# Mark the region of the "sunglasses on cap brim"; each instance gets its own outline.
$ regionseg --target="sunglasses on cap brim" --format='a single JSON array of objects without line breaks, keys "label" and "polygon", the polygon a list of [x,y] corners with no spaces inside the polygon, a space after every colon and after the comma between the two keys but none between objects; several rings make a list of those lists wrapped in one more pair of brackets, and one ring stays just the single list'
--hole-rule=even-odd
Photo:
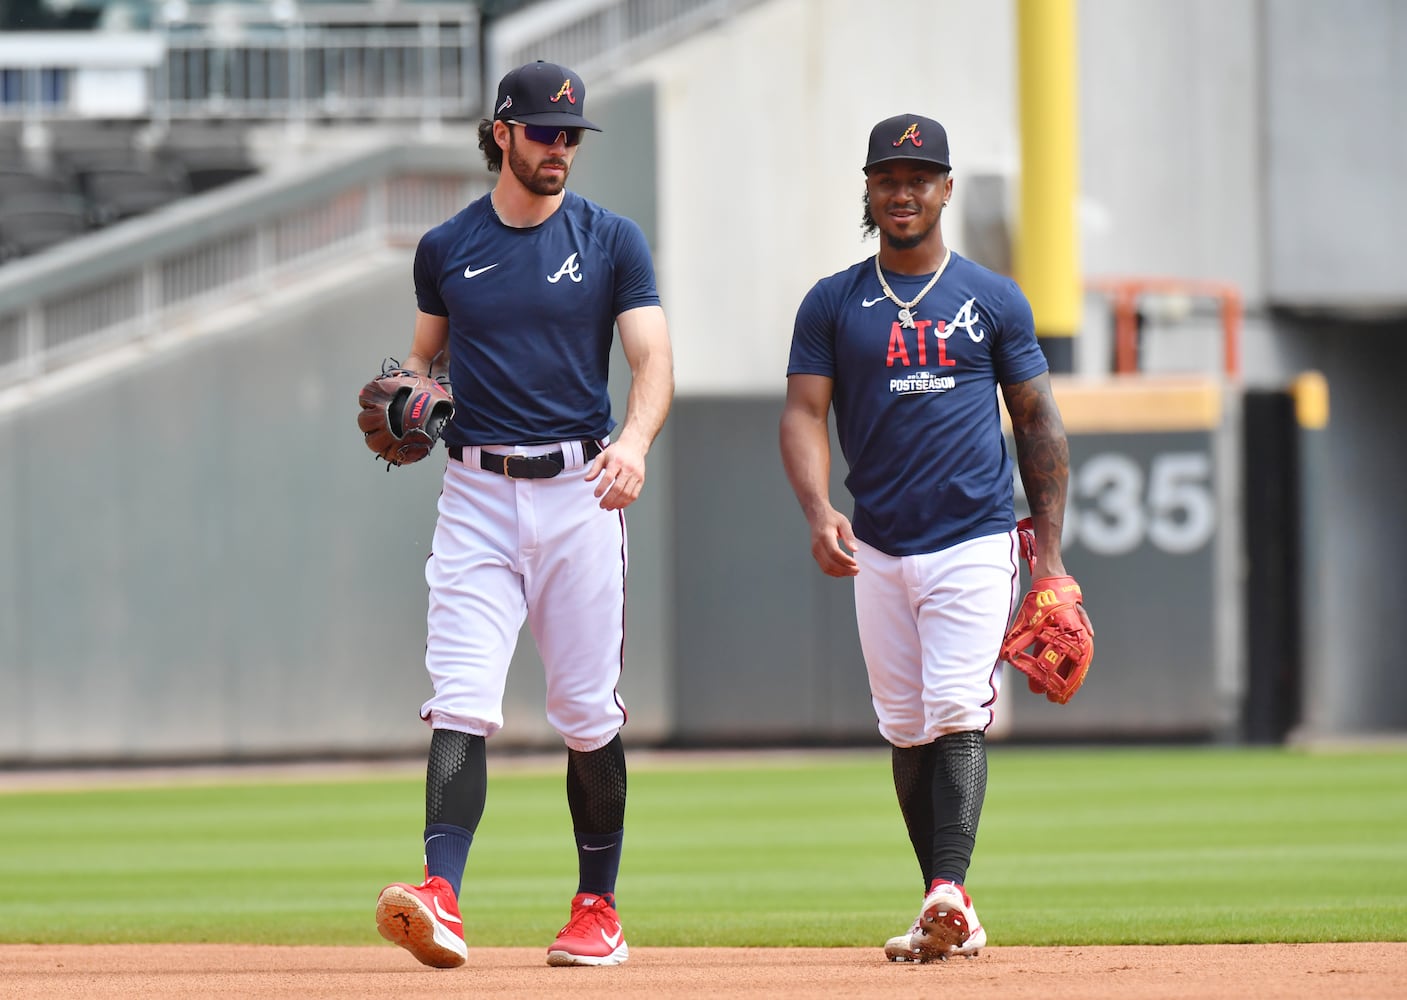
[{"label": "sunglasses on cap brim", "polygon": [[581,141],[584,129],[580,127],[569,127],[532,125],[514,120],[508,120],[508,124],[521,126],[524,130],[524,134],[530,141],[549,146],[554,145],[560,137],[564,137],[564,144],[569,147],[578,145]]}]

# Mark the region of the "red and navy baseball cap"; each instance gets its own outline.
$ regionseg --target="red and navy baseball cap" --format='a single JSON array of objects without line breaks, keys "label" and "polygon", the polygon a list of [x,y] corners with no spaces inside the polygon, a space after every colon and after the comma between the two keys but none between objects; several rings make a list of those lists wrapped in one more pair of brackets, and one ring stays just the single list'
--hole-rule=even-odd
[{"label": "red and navy baseball cap", "polygon": [[500,81],[493,113],[494,120],[519,122],[525,124],[568,128],[575,127],[598,131],[603,129],[584,118],[585,85],[576,73],[560,65],[539,60],[510,70]]},{"label": "red and navy baseball cap", "polygon": [[899,160],[915,160],[924,161],[950,171],[948,140],[945,130],[941,124],[929,118],[911,114],[906,114],[889,118],[877,124],[870,133],[867,158],[863,169],[867,172],[878,163]]}]

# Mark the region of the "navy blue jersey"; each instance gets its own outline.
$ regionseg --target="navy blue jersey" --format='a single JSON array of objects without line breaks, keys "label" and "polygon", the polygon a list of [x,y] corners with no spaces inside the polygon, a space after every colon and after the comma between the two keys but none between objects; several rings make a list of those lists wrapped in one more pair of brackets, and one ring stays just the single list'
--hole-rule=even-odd
[{"label": "navy blue jersey", "polygon": [[[840,444],[849,468],[846,485],[856,501],[852,525],[858,539],[893,556],[930,552],[1014,527],[1012,467],[1002,433],[997,386],[1035,378],[1049,367],[1036,339],[1030,304],[1016,283],[954,253],[942,275],[914,309],[914,328],[905,328],[897,319],[898,307],[883,294],[871,258],[815,283],[798,310],[787,373],[822,375],[833,380],[833,405]],[[897,296],[911,302],[932,275],[907,276],[885,271],[885,278]]]},{"label": "navy blue jersey", "polygon": [[557,211],[539,226],[518,230],[500,222],[487,194],[421,237],[414,260],[414,278],[418,308],[425,313],[448,317],[450,372],[455,401],[454,417],[442,436],[449,445],[528,444],[605,437],[613,427],[608,390],[608,367],[615,317],[626,310],[660,303],[648,243],[637,224],[568,191]]}]

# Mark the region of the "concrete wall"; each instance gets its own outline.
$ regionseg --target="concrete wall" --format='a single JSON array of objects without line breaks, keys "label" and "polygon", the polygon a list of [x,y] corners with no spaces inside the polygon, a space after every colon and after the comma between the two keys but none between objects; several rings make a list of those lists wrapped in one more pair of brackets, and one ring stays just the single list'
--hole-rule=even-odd
[{"label": "concrete wall", "polygon": [[[1395,478],[1392,455],[1407,430],[1407,401],[1378,387],[1407,337],[1407,273],[1392,248],[1407,210],[1402,122],[1407,103],[1401,60],[1404,8],[1390,0],[1275,0],[1081,0],[1079,5],[1080,243],[1085,277],[1156,275],[1230,282],[1244,295],[1243,382],[1252,386],[1283,386],[1307,368],[1326,372],[1333,401],[1330,434],[1338,474],[1323,483],[1334,518],[1323,571],[1345,586],[1322,614],[1333,645],[1309,658],[1309,732],[1407,729],[1407,697],[1377,698],[1372,692],[1396,691],[1392,642],[1367,608],[1407,603],[1407,583],[1381,573],[1372,553],[1407,551],[1407,537],[1393,492],[1360,485]],[[650,82],[659,89],[661,271],[677,343],[681,392],[703,394],[780,395],[794,309],[812,282],[874,252],[859,234],[862,156],[869,127],[887,115],[912,109],[945,122],[953,150],[955,190],[944,233],[957,251],[971,253],[963,237],[983,233],[993,205],[970,203],[976,178],[985,200],[1006,185],[1008,225],[1020,237],[1010,202],[1022,167],[1014,101],[1016,71],[1012,5],[935,0],[887,0],[882,6],[833,0],[774,0],[623,72],[601,89]],[[1173,320],[1147,345],[1156,369],[1207,371],[1220,368],[1219,325],[1194,314]],[[1104,303],[1091,295],[1076,355],[1079,373],[1107,372],[1111,349]]]},{"label": "concrete wall", "polygon": [[1277,304],[1345,315],[1407,314],[1407,270],[1392,249],[1407,229],[1407,193],[1401,179],[1407,172],[1407,67],[1402,57],[1407,45],[1407,7],[1395,0],[1352,0],[1330,4],[1306,0],[1282,0],[1264,5],[1264,119],[1262,137],[1267,178],[1265,239],[1267,294]]},{"label": "concrete wall", "polygon": [[14,506],[5,505],[5,528],[18,538],[3,578],[13,589],[14,631],[6,630],[5,674],[25,689],[27,711],[0,728],[0,759],[266,754],[279,745],[296,752],[350,751],[369,746],[412,746],[423,736],[414,711],[428,687],[423,674],[424,586],[420,574],[433,517],[437,478],[429,466],[385,474],[349,429],[356,412],[355,390],[386,352],[408,342],[405,271],[349,274],[363,293],[336,286],[287,304],[260,303],[256,318],[224,334],[209,333],[141,362],[90,374],[80,393],[40,401],[8,421],[7,468],[14,470]]},{"label": "concrete wall", "polygon": [[[1014,168],[1016,160],[1012,23],[1008,5],[893,0],[878,7],[844,0],[773,0],[623,71],[595,93],[648,81],[658,88],[660,230],[664,255],[660,272],[676,334],[680,391],[686,393],[775,394],[781,389],[795,308],[812,282],[872,252],[860,238],[863,157],[870,129],[878,120],[907,110],[934,115],[948,127],[958,174]],[[961,197],[955,199],[954,222],[961,221]],[[934,42],[920,40],[929,25]]]},{"label": "concrete wall", "polygon": [[[206,329],[134,366],[77,371],[63,404],[34,402],[0,417],[0,760],[381,751],[422,746],[424,591],[421,572],[438,490],[437,464],[383,472],[351,431],[355,390],[384,355],[406,349],[413,306],[406,255],[390,254],[323,274],[320,283],[251,302],[225,330]],[[631,511],[632,611],[624,692],[633,740],[764,739],[826,732],[857,739],[870,729],[846,592],[816,574],[774,447],[793,310],[811,282],[873,252],[859,237],[861,158],[872,122],[906,109],[939,117],[951,133],[958,188],[946,232],[961,252],[966,177],[1013,178],[1018,167],[1010,5],[898,0],[877,7],[834,0],[771,0],[592,89],[608,133],[584,146],[577,188],[641,219],[652,234],[676,347],[680,403],[652,457],[648,493]],[[1286,314],[1292,288],[1317,288],[1330,308],[1337,290],[1392,293],[1391,274],[1361,259],[1395,260],[1363,206],[1396,219],[1403,190],[1359,142],[1401,110],[1400,69],[1352,47],[1401,31],[1398,7],[1361,0],[1333,6],[1342,22],[1316,28],[1314,3],[1085,0],[1080,6],[1082,249],[1086,274],[1157,273],[1235,281],[1247,295],[1246,381],[1277,385],[1310,367],[1326,372],[1333,399],[1322,533],[1327,600],[1307,671],[1306,731],[1328,735],[1407,730],[1407,704],[1388,621],[1407,596],[1390,556],[1407,550],[1400,514],[1407,401],[1390,383],[1407,343],[1401,324]],[[1304,178],[1294,156],[1272,154],[1301,103],[1291,66],[1341,66],[1316,72],[1315,120],[1333,119],[1324,153],[1333,185]],[[513,669],[504,742],[548,743],[539,671],[528,641]],[[300,417],[270,446],[269,433],[290,410]],[[1081,354],[1090,370],[1108,357],[1102,348]],[[749,658],[778,668],[737,673]],[[623,402],[620,358],[612,391]]]},{"label": "concrete wall", "polygon": [[[414,305],[408,255],[389,253],[320,275],[325,286],[251,302],[243,322],[227,329],[206,326],[151,358],[108,359],[71,395],[52,394],[0,420],[0,637],[0,762],[380,753],[419,748],[430,736],[416,713],[431,690],[423,665],[426,601],[424,570],[445,454],[389,472],[363,445],[354,425],[356,391],[388,354],[401,355],[409,344]],[[663,732],[661,608],[659,521],[646,497],[635,511],[631,649],[643,665],[631,675],[632,733],[649,740]],[[550,743],[556,738],[543,719],[543,684],[531,638],[524,633],[508,701],[504,743]]]}]

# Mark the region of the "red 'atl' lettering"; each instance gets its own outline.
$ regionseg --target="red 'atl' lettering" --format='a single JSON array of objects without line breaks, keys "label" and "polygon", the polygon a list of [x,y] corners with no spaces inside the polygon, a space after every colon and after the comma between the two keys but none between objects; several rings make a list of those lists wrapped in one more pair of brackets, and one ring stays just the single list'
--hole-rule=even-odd
[{"label": "red 'atl' lettering", "polygon": [[907,349],[905,344],[901,325],[897,321],[892,324],[887,360],[887,367],[893,367],[896,359],[900,359],[903,365],[907,367],[911,365]]},{"label": "red 'atl' lettering", "polygon": [[[904,327],[896,321],[892,324],[886,363],[887,367],[894,367],[897,362],[907,367],[912,365],[904,335]],[[928,365],[926,340],[928,328],[934,325],[933,320],[915,320],[915,328],[918,365],[924,366]],[[938,354],[937,365],[944,367],[955,366],[957,360],[948,358],[946,352],[946,340],[939,337],[938,342]],[[936,330],[941,333],[945,328],[945,322],[940,320],[936,325]]]},{"label": "red 'atl' lettering", "polygon": [[921,367],[927,365],[926,350],[926,334],[928,327],[934,322],[930,320],[916,320],[916,327],[917,351],[918,363]]},{"label": "red 'atl' lettering", "polygon": [[[956,361],[948,358],[946,354],[946,347],[947,339],[940,337],[938,338],[939,354],[938,366],[956,366]],[[941,335],[946,330],[946,321],[938,320],[936,327],[936,332]]]}]

